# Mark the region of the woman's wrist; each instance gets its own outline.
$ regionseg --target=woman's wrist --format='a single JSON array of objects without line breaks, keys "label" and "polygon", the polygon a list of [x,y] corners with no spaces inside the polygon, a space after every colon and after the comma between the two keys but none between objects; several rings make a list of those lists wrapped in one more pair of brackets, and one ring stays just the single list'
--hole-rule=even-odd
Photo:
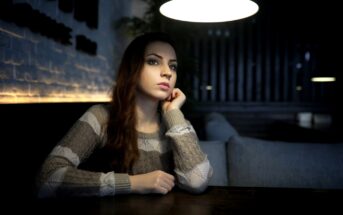
[{"label": "woman's wrist", "polygon": [[183,114],[180,109],[176,109],[178,108],[171,110],[163,114],[163,118],[168,129],[174,126],[179,124],[183,124],[185,123],[185,119]]},{"label": "woman's wrist", "polygon": [[137,177],[133,175],[129,175],[129,179],[130,183],[131,193],[137,193]]}]

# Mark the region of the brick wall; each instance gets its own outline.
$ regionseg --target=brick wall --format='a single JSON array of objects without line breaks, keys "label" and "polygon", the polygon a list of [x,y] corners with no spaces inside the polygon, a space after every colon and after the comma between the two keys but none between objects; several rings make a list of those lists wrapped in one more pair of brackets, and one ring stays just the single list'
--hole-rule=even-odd
[{"label": "brick wall", "polygon": [[[123,36],[115,28],[115,21],[130,12],[130,1],[117,1],[98,0],[97,27],[91,27],[84,21],[75,18],[75,8],[68,12],[61,10],[61,0],[30,0],[22,1],[16,0],[10,1],[6,0],[1,3],[2,9],[13,10],[9,16],[2,15],[0,21],[0,103],[42,102],[55,101],[65,102],[72,101],[103,101],[108,99],[108,93],[113,81],[114,74],[125,44]],[[33,23],[24,19],[38,17]],[[72,6],[83,1],[74,0]],[[66,37],[61,38],[61,32],[65,33]],[[90,46],[92,48],[91,52],[87,51]],[[7,12],[1,11],[2,14]]]}]

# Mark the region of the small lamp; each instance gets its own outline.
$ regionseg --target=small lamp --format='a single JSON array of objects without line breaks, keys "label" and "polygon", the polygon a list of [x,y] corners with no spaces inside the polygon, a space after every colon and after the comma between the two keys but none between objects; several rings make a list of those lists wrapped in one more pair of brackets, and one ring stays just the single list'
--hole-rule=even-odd
[{"label": "small lamp", "polygon": [[173,0],[165,3],[160,7],[160,13],[163,15],[172,19],[191,22],[202,22],[206,23],[217,22],[223,22],[236,20],[248,17],[253,15],[258,12],[259,7],[256,3],[250,0]]},{"label": "small lamp", "polygon": [[313,82],[335,82],[336,80],[336,78],[335,77],[327,76],[326,77],[322,76],[318,76],[316,77],[312,77],[311,80]]}]

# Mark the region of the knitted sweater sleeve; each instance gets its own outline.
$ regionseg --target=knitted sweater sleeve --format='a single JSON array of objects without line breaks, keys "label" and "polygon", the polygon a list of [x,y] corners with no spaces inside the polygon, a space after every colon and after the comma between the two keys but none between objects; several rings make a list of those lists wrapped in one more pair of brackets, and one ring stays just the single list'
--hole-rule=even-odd
[{"label": "knitted sweater sleeve", "polygon": [[130,184],[128,174],[116,174],[112,172],[105,173],[101,172],[92,172],[79,169],[78,166],[88,158],[93,153],[95,149],[102,146],[104,135],[104,125],[108,117],[108,113],[103,105],[95,105],[82,115],[80,119],[76,122],[58,144],[54,148],[44,162],[38,176],[38,197],[69,196],[104,196],[113,195],[121,193],[130,193]]},{"label": "knitted sweater sleeve", "polygon": [[175,109],[165,113],[164,118],[167,129],[166,136],[170,138],[172,142],[172,147],[174,159],[175,166],[175,170],[177,181],[179,187],[189,191],[198,193],[203,191],[207,188],[208,182],[211,176],[213,171],[208,159],[201,149],[198,143],[198,138],[194,129],[190,123],[185,119],[183,114],[179,109]]}]

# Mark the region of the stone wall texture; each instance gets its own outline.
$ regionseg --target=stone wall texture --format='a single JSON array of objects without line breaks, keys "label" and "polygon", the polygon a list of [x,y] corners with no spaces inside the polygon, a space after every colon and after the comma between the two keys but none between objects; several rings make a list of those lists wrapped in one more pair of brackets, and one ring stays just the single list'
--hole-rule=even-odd
[{"label": "stone wall texture", "polygon": [[[13,9],[12,14],[2,16],[0,20],[0,103],[25,103],[48,102],[78,102],[107,101],[109,97],[109,92],[112,85],[116,67],[123,51],[125,43],[125,38],[115,27],[115,21],[130,12],[130,1],[122,1],[94,0],[98,6],[97,15],[97,27],[89,27],[86,22],[75,18],[74,4],[82,2],[74,0],[70,11],[64,12],[60,7],[61,0],[41,0],[11,1],[5,0],[0,7]],[[60,40],[62,30],[68,36],[64,41]],[[37,17],[32,21],[24,19]],[[91,48],[93,52],[86,52]]]}]

